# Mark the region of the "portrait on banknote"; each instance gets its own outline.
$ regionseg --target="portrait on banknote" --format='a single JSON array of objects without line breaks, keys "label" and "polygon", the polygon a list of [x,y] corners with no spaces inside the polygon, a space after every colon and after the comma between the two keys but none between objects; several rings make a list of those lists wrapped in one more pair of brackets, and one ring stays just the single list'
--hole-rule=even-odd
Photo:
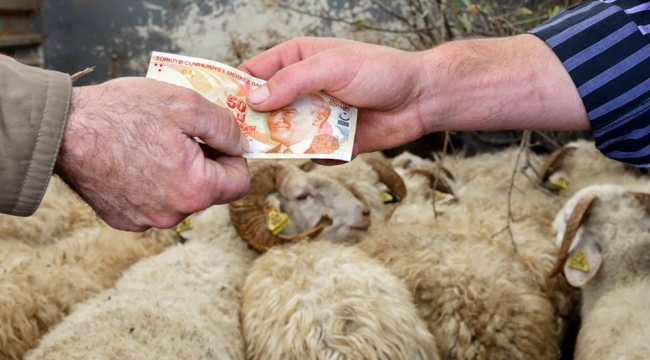
[{"label": "portrait on banknote", "polygon": [[243,133],[248,137],[251,151],[244,157],[251,158],[310,158],[333,159],[348,161],[351,159],[358,110],[322,92],[300,96],[288,106],[271,112],[256,112],[248,107],[245,100],[248,93],[266,82],[237,69],[217,62],[178,55],[154,52],[146,77],[193,89],[215,104],[228,109],[234,114]]}]

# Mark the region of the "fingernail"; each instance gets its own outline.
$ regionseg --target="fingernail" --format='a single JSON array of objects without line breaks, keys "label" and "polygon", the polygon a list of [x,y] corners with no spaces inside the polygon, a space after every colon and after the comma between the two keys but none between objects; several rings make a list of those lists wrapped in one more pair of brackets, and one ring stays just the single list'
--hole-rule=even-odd
[{"label": "fingernail", "polygon": [[249,141],[246,135],[242,133],[241,136],[240,142],[242,151],[245,153],[248,153],[250,149],[249,142]]},{"label": "fingernail", "polygon": [[259,104],[267,100],[270,96],[270,91],[267,85],[264,85],[254,90],[248,94],[247,99],[248,102],[254,104]]}]

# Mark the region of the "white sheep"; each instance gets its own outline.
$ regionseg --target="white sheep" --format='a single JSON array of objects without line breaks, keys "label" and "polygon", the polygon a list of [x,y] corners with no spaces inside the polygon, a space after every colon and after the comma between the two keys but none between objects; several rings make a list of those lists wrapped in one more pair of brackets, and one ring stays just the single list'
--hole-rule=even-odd
[{"label": "white sheep", "polygon": [[[21,359],[24,353],[35,346],[39,338],[68,313],[72,306],[112,286],[127,268],[139,260],[160,252],[180,239],[173,231],[151,230],[144,233],[133,233],[120,231],[107,227],[97,226],[78,230],[70,235],[47,246],[27,248],[23,243],[13,242],[15,253],[10,250],[6,252],[0,265],[0,359]],[[12,241],[0,243],[1,248],[11,247]]]},{"label": "white sheep", "polygon": [[[575,360],[598,359],[645,359],[650,351],[650,334],[643,330],[650,320],[650,305],[647,300],[650,292],[650,194],[619,185],[597,185],[582,189],[571,198],[557,215],[553,226],[557,234],[556,242],[560,250],[556,267],[552,275],[562,271],[569,283],[581,288],[583,297],[581,312],[582,324],[578,337],[574,356]],[[650,187],[646,184],[640,188],[647,191]]]},{"label": "white sheep", "polygon": [[259,251],[264,251],[273,246],[298,241],[304,238],[315,238],[319,236],[334,242],[355,242],[371,225],[370,211],[364,200],[339,182],[326,177],[306,172],[295,166],[276,163],[269,163],[252,167],[250,191],[245,197],[230,204],[230,216],[233,224],[241,237]]},{"label": "white sheep", "polygon": [[27,355],[24,359],[112,359],[121,358],[144,359],[199,359],[244,360],[244,345],[240,324],[240,291],[247,270],[256,253],[243,242],[229,223],[227,205],[212,207],[193,217],[195,224],[190,233],[183,233],[190,238],[185,244],[172,247],[158,255],[139,262],[129,269],[114,287],[75,307],[70,315],[41,339],[38,347]]},{"label": "white sheep", "polygon": [[404,281],[414,297],[419,313],[436,339],[441,359],[557,359],[559,353],[560,331],[545,279],[523,259],[509,249],[462,233],[435,231],[426,224],[390,224],[383,227],[374,228],[358,246],[390,269],[392,273]]},{"label": "white sheep", "polygon": [[356,359],[412,360],[421,359],[439,359],[434,339],[418,316],[410,295],[403,283],[396,278],[384,267],[354,247],[322,241],[313,241],[272,248],[254,262],[244,285],[242,307],[242,323],[247,345],[247,359],[252,360],[262,359],[276,360],[329,359],[333,360]]},{"label": "white sheep", "polygon": [[373,223],[379,223],[391,219],[395,210],[403,205],[403,200],[408,197],[404,182],[397,172],[390,166],[390,162],[379,153],[371,153],[361,155],[352,161],[345,164],[334,166],[326,166],[314,165],[310,166],[308,171],[312,174],[323,176],[337,181],[341,183],[365,203],[370,211],[370,215]]}]

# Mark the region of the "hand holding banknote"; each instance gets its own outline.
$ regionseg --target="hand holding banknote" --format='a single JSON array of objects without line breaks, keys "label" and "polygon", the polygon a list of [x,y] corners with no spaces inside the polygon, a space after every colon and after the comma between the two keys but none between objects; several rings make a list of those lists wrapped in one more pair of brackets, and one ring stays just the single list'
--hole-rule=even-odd
[{"label": "hand holding banknote", "polygon": [[359,109],[356,140],[357,151],[364,152],[393,148],[435,131],[494,130],[584,130],[590,127],[584,106],[574,83],[561,62],[547,44],[536,36],[527,34],[506,38],[451,41],[426,51],[408,52],[386,47],[339,39],[315,38],[300,38],[283,43],[243,63],[239,68],[255,76],[267,80],[267,84],[248,95],[248,105],[258,111],[270,111],[287,105],[299,95],[322,91]]},{"label": "hand holding banknote", "polygon": [[294,99],[283,107],[269,112],[256,112],[249,108],[245,100],[248,93],[264,85],[265,81],[254,77],[242,71],[214,61],[154,51],[146,77],[166,82],[194,90],[210,101],[231,111],[236,117],[242,132],[248,137],[250,151],[243,156],[250,158],[298,158],[329,159],[351,161],[356,129],[357,109],[321,92],[308,93]]},{"label": "hand holding banknote", "polygon": [[[247,151],[248,140],[243,137],[235,119],[230,112],[212,104],[193,91],[147,79],[137,78],[122,78],[99,85],[74,88],[68,119],[55,170],[109,225],[122,230],[141,231],[151,227],[169,228],[177,224],[190,214],[216,204],[226,203],[241,197],[248,191],[249,178],[246,160],[240,156]],[[206,145],[200,145],[194,137],[201,138]]]},{"label": "hand holding banknote", "polygon": [[[410,68],[411,64],[418,61],[418,55],[395,49],[339,39],[300,39],[282,44],[255,57],[241,65],[241,69],[257,77],[269,80],[267,84],[251,94],[247,99],[249,105],[259,111],[269,111],[285,106],[300,95],[322,91],[360,109],[356,135],[357,151],[366,152],[390,148],[417,139],[428,130],[417,106],[424,94],[424,89],[413,88],[413,84],[417,84],[416,79],[427,74],[403,71]],[[261,101],[262,97],[269,96],[271,91],[274,95],[266,101]]]}]

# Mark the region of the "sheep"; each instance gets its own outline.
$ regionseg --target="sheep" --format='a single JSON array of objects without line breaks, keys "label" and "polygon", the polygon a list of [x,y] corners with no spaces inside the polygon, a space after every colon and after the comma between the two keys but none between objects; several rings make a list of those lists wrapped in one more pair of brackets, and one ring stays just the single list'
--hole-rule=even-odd
[{"label": "sheep", "polygon": [[169,248],[161,254],[141,261],[131,267],[113,287],[74,307],[70,315],[41,339],[38,347],[26,355],[27,360],[60,358],[64,359],[109,359],[122,358],[153,359],[196,359],[243,360],[245,355],[239,315],[240,307],[240,291],[247,270],[256,255],[238,236],[228,219],[228,205],[218,205],[192,216],[194,229],[182,232],[187,242]]},{"label": "sheep", "polygon": [[560,330],[553,306],[548,297],[546,283],[527,262],[509,249],[457,232],[434,231],[426,224],[389,224],[371,230],[358,245],[363,250],[371,257],[379,260],[404,282],[412,293],[420,315],[426,322],[437,342],[439,354],[442,359],[556,359],[559,354]]},{"label": "sheep", "polygon": [[592,185],[601,184],[617,184],[634,187],[643,185],[648,180],[640,172],[630,166],[606,157],[596,148],[593,141],[581,140],[567,144],[550,155],[541,170],[540,183],[548,189],[559,192],[560,198],[565,201],[582,189]]},{"label": "sheep", "polygon": [[455,178],[447,168],[432,161],[423,159],[410,153],[406,152],[397,156],[391,161],[391,165],[404,181],[408,195],[394,212],[390,220],[391,223],[419,223],[432,221],[440,213],[444,212],[447,206],[455,204],[458,199],[455,194]]},{"label": "sheep", "polygon": [[291,360],[314,359],[389,359],[396,360],[439,359],[434,338],[418,316],[410,295],[403,283],[389,273],[387,269],[354,247],[322,241],[304,242],[272,248],[255,261],[246,279],[242,293],[242,325],[247,345],[247,359]]},{"label": "sheep", "polygon": [[575,360],[592,359],[645,359],[650,349],[650,337],[647,332],[642,330],[650,320],[650,306],[648,302],[650,271],[650,193],[638,191],[648,190],[648,185],[636,188],[617,185],[605,184],[587,187],[577,192],[564,206],[555,219],[556,243],[560,249],[556,266],[550,276],[562,272],[570,284],[581,289],[583,298],[581,310],[582,324],[578,337],[574,356]]},{"label": "sheep", "polygon": [[40,206],[31,217],[18,217],[0,214],[0,240],[11,240],[24,242],[31,245],[46,245],[80,228],[97,225],[101,222],[92,209],[71,190],[60,178],[53,176],[50,181]]},{"label": "sheep", "polygon": [[345,164],[334,166],[322,166],[311,163],[308,171],[312,174],[323,176],[338,181],[366,203],[369,209],[372,222],[377,223],[389,220],[398,207],[402,207],[402,202],[407,196],[407,191],[404,181],[385,158],[379,153],[370,153],[361,155],[352,161]]},{"label": "sheep", "polygon": [[251,184],[249,193],[243,198],[230,204],[230,217],[239,235],[253,247],[262,253],[272,246],[299,241],[304,238],[325,238],[333,242],[354,242],[368,229],[372,222],[367,198],[354,189],[328,177],[306,172],[295,166],[277,163],[268,163],[251,168]]},{"label": "sheep", "polygon": [[[178,237],[173,231],[151,230],[144,233],[132,233],[115,230],[106,226],[96,226],[82,229],[48,246],[34,247],[30,249],[21,247],[19,256],[14,259],[9,251],[6,257],[10,262],[0,264],[0,359],[21,359],[26,351],[36,346],[38,339],[69,312],[72,306],[113,285],[125,270],[139,260],[160,252],[166,247],[178,241]],[[4,247],[12,242],[4,242],[0,246]]]}]

